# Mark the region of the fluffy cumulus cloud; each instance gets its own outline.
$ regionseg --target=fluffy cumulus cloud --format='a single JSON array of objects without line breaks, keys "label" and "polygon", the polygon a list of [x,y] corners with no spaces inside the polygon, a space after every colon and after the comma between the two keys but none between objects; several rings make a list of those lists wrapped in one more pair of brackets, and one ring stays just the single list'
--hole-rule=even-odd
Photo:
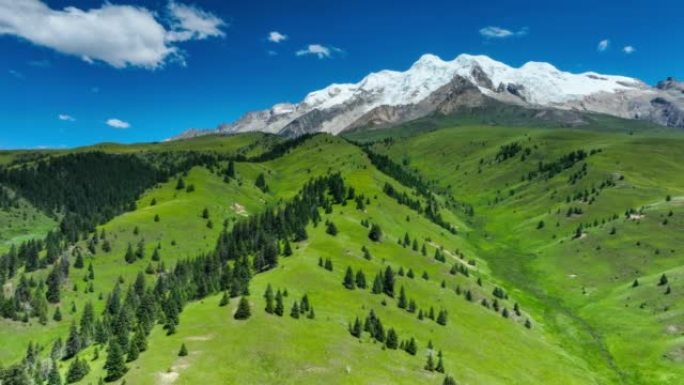
[{"label": "fluffy cumulus cloud", "polygon": [[12,35],[26,40],[34,44],[50,48],[65,54],[77,56],[88,62],[100,61],[117,68],[132,66],[154,69],[162,66],[171,59],[182,59],[182,53],[174,43],[190,40],[224,36],[220,28],[226,25],[220,18],[194,7],[170,2],[168,7],[169,17],[168,26],[163,25],[158,18],[158,14],[143,7],[105,3],[99,8],[85,10],[74,7],[67,7],[61,10],[53,9],[40,0],[0,0],[0,35]]},{"label": "fluffy cumulus cloud", "polygon": [[75,121],[75,118],[70,115],[66,114],[59,114],[58,117],[59,120],[62,121],[72,122]]},{"label": "fluffy cumulus cloud", "polygon": [[633,47],[634,46],[628,45],[623,48],[623,52],[626,54],[631,54],[635,52],[637,50]]},{"label": "fluffy cumulus cloud", "polygon": [[111,118],[106,121],[107,125],[113,128],[120,129],[126,129],[130,127],[130,123],[115,118]]},{"label": "fluffy cumulus cloud", "polygon": [[517,31],[515,31],[496,26],[490,26],[479,29],[479,34],[488,39],[502,39],[512,37],[519,37],[527,35],[528,31],[528,28],[523,28]]},{"label": "fluffy cumulus cloud", "polygon": [[288,36],[281,33],[277,31],[273,31],[269,33],[268,37],[268,41],[275,43],[279,43],[288,39]]},{"label": "fluffy cumulus cloud", "polygon": [[211,37],[222,37],[226,34],[220,29],[226,25],[223,20],[212,14],[196,7],[182,4],[171,1],[168,6],[169,12],[173,20],[172,24],[173,30],[168,32],[167,37],[168,41],[185,41],[195,39],[202,40]]},{"label": "fluffy cumulus cloud", "polygon": [[298,56],[305,56],[310,55],[317,56],[319,59],[330,58],[337,53],[343,53],[343,50],[335,47],[330,46],[326,46],[319,44],[310,44],[305,48],[297,51],[296,54]]},{"label": "fluffy cumulus cloud", "polygon": [[610,40],[606,39],[604,39],[599,42],[597,46],[597,50],[600,52],[604,52],[605,51],[609,48],[610,44]]}]

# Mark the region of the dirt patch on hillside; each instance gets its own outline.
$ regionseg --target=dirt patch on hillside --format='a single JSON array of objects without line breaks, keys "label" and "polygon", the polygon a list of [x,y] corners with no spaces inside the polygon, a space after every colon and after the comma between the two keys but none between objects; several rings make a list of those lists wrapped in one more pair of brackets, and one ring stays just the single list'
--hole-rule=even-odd
[{"label": "dirt patch on hillside", "polygon": [[237,214],[245,217],[249,215],[245,207],[236,202],[232,206],[232,208],[235,212]]}]

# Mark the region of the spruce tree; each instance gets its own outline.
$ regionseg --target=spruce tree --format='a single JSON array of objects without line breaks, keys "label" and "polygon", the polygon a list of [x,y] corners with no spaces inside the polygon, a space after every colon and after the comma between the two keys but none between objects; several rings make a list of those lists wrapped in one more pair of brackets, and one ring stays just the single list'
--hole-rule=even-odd
[{"label": "spruce tree", "polygon": [[53,359],[51,366],[50,372],[48,373],[47,384],[48,385],[62,385],[62,381],[61,376],[58,369],[57,363]]},{"label": "spruce tree", "polygon": [[139,356],[140,351],[138,345],[134,343],[129,343],[129,345],[127,355],[126,362],[132,362],[136,360]]},{"label": "spruce tree", "polygon": [[398,348],[398,340],[399,340],[398,336],[396,332],[393,328],[390,328],[387,333],[387,335],[385,345],[388,349],[390,349],[394,350]]},{"label": "spruce tree", "polygon": [[404,287],[405,286],[401,286],[400,292],[397,304],[398,307],[402,309],[406,309],[408,305]]},{"label": "spruce tree", "polygon": [[266,302],[265,309],[266,313],[271,314],[273,314],[275,309],[274,308],[274,296],[272,287],[269,283],[264,294],[265,302]]},{"label": "spruce tree", "polygon": [[361,336],[362,329],[360,321],[358,317],[357,316],[354,322],[354,323],[350,325],[349,330],[351,335],[357,338],[360,338]]},{"label": "spruce tree", "polygon": [[668,284],[668,279],[666,275],[664,274],[662,274],[659,280],[658,286],[663,286]]},{"label": "spruce tree", "polygon": [[234,319],[239,320],[244,320],[248,319],[251,315],[250,305],[248,300],[247,298],[243,296],[240,300],[236,311],[234,315]]},{"label": "spruce tree", "polygon": [[441,349],[438,353],[438,362],[434,370],[440,373],[444,373],[445,369],[444,371],[443,357]]},{"label": "spruce tree", "polygon": [[371,292],[374,294],[378,294],[382,293],[384,289],[383,286],[383,281],[381,276],[379,272],[375,277],[374,280]]},{"label": "spruce tree", "polygon": [[283,250],[283,255],[287,257],[287,256],[291,256],[293,253],[289,240],[285,239]]},{"label": "spruce tree", "polygon": [[443,326],[447,324],[447,311],[443,309],[439,311],[436,322],[441,325],[443,325]]},{"label": "spruce tree", "polygon": [[395,280],[394,273],[391,267],[387,266],[385,270],[383,281],[383,289],[384,293],[391,297],[394,297],[394,290]]},{"label": "spruce tree", "polygon": [[63,318],[61,311],[59,306],[57,306],[54,313],[53,318],[54,321],[58,322],[62,320]]},{"label": "spruce tree", "polygon": [[88,363],[84,360],[80,360],[77,356],[71,363],[69,367],[66,375],[65,382],[68,384],[77,382],[87,375],[90,370]]},{"label": "spruce tree", "polygon": [[275,297],[276,302],[274,310],[274,313],[279,316],[282,316],[284,313],[284,309],[283,296],[280,290],[278,290]]},{"label": "spruce tree", "polygon": [[417,345],[415,338],[411,337],[411,338],[405,346],[405,351],[410,354],[412,355],[416,355],[418,350]]},{"label": "spruce tree", "polygon": [[184,357],[188,355],[188,351],[186,345],[183,343],[180,348],[178,354],[179,357]]},{"label": "spruce tree", "polygon": [[435,366],[432,354],[432,352],[431,351],[428,355],[426,363],[424,367],[424,369],[431,372],[435,370]]},{"label": "spruce tree", "polygon": [[332,221],[328,221],[326,227],[326,233],[333,236],[336,236],[338,232],[337,228],[333,222]]},{"label": "spruce tree", "polygon": [[352,267],[347,267],[344,278],[343,282],[343,286],[348,289],[351,290],[355,289],[355,282],[353,272],[351,268]]},{"label": "spruce tree", "polygon": [[66,342],[65,348],[64,355],[63,359],[66,360],[73,357],[81,350],[82,346],[82,342],[81,337],[77,329],[76,324],[72,322],[70,329],[69,335]]},{"label": "spruce tree", "polygon": [[294,301],[294,302],[291,309],[290,316],[295,319],[298,319],[300,314],[299,309],[299,307],[297,301]]},{"label": "spruce tree", "polygon": [[234,179],[235,177],[235,164],[233,160],[230,160],[227,167],[226,172],[226,176],[229,178]]},{"label": "spruce tree", "polygon": [[369,239],[370,239],[375,242],[380,242],[382,238],[382,231],[378,225],[376,224],[372,224],[368,235]]},{"label": "spruce tree", "polygon": [[365,289],[367,286],[366,279],[364,274],[362,270],[358,270],[355,276],[355,282],[357,287],[361,289]]},{"label": "spruce tree", "polygon": [[131,243],[128,243],[127,250],[124,258],[127,263],[134,263],[136,260],[135,253],[134,255],[133,249]]},{"label": "spruce tree", "polygon": [[109,343],[108,355],[105,363],[104,368],[107,374],[106,375],[105,380],[109,382],[118,380],[126,373],[128,369],[125,365],[123,353],[121,348],[119,344],[116,339],[112,339]]},{"label": "spruce tree", "polygon": [[457,384],[454,378],[448,375],[444,378],[442,385],[457,385]]}]

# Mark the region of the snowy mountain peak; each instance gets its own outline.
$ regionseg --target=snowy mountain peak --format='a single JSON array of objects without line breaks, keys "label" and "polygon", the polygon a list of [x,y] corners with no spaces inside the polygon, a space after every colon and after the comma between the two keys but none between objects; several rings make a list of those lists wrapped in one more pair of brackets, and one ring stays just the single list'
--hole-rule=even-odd
[{"label": "snowy mountain peak", "polygon": [[[531,61],[517,68],[483,55],[462,54],[448,62],[433,54],[424,54],[404,72],[388,70],[371,73],[356,83],[336,83],[310,93],[298,104],[280,103],[267,110],[247,114],[236,122],[220,126],[218,132],[228,133],[259,131],[293,136],[308,132],[327,132],[335,134],[362,125],[392,124],[417,118],[438,111],[452,111],[456,102],[472,107],[487,99],[528,108],[549,108],[603,113],[632,119],[638,117],[673,125],[672,116],[679,117],[679,104],[668,104],[665,114],[653,110],[666,105],[651,103],[654,93],[665,91],[649,87],[637,79],[622,76],[606,75],[590,72],[577,74],[563,71],[548,63]],[[458,92],[457,87],[470,87],[467,97]],[[448,108],[439,105],[448,101],[452,105]],[[473,92],[479,93],[479,98]]]}]

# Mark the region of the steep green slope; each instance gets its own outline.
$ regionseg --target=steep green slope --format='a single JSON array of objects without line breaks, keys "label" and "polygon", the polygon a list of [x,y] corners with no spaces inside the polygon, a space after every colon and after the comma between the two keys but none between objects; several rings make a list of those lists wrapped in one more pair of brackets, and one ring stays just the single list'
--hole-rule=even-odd
[{"label": "steep green slope", "polygon": [[[672,293],[665,295],[666,288],[654,286],[653,281],[663,273],[676,277],[683,263],[681,228],[682,218],[678,197],[682,194],[684,161],[681,149],[684,139],[680,133],[610,133],[580,130],[546,130],[476,126],[440,130],[418,136],[375,144],[373,148],[420,172],[459,200],[473,205],[475,214],[468,223],[476,230],[476,243],[495,274],[507,280],[510,285],[530,294],[529,303],[547,313],[547,319],[561,336],[565,336],[567,347],[584,355],[593,354],[606,370],[614,373],[626,383],[675,383],[684,373],[680,363],[682,342],[677,331],[683,322],[676,278],[671,281]],[[562,165],[563,157],[582,149],[588,156],[552,171],[543,165]],[[648,282],[642,287],[630,288],[635,278]],[[513,143],[519,144],[519,149],[512,151]],[[516,152],[508,159],[502,154]]]}]

